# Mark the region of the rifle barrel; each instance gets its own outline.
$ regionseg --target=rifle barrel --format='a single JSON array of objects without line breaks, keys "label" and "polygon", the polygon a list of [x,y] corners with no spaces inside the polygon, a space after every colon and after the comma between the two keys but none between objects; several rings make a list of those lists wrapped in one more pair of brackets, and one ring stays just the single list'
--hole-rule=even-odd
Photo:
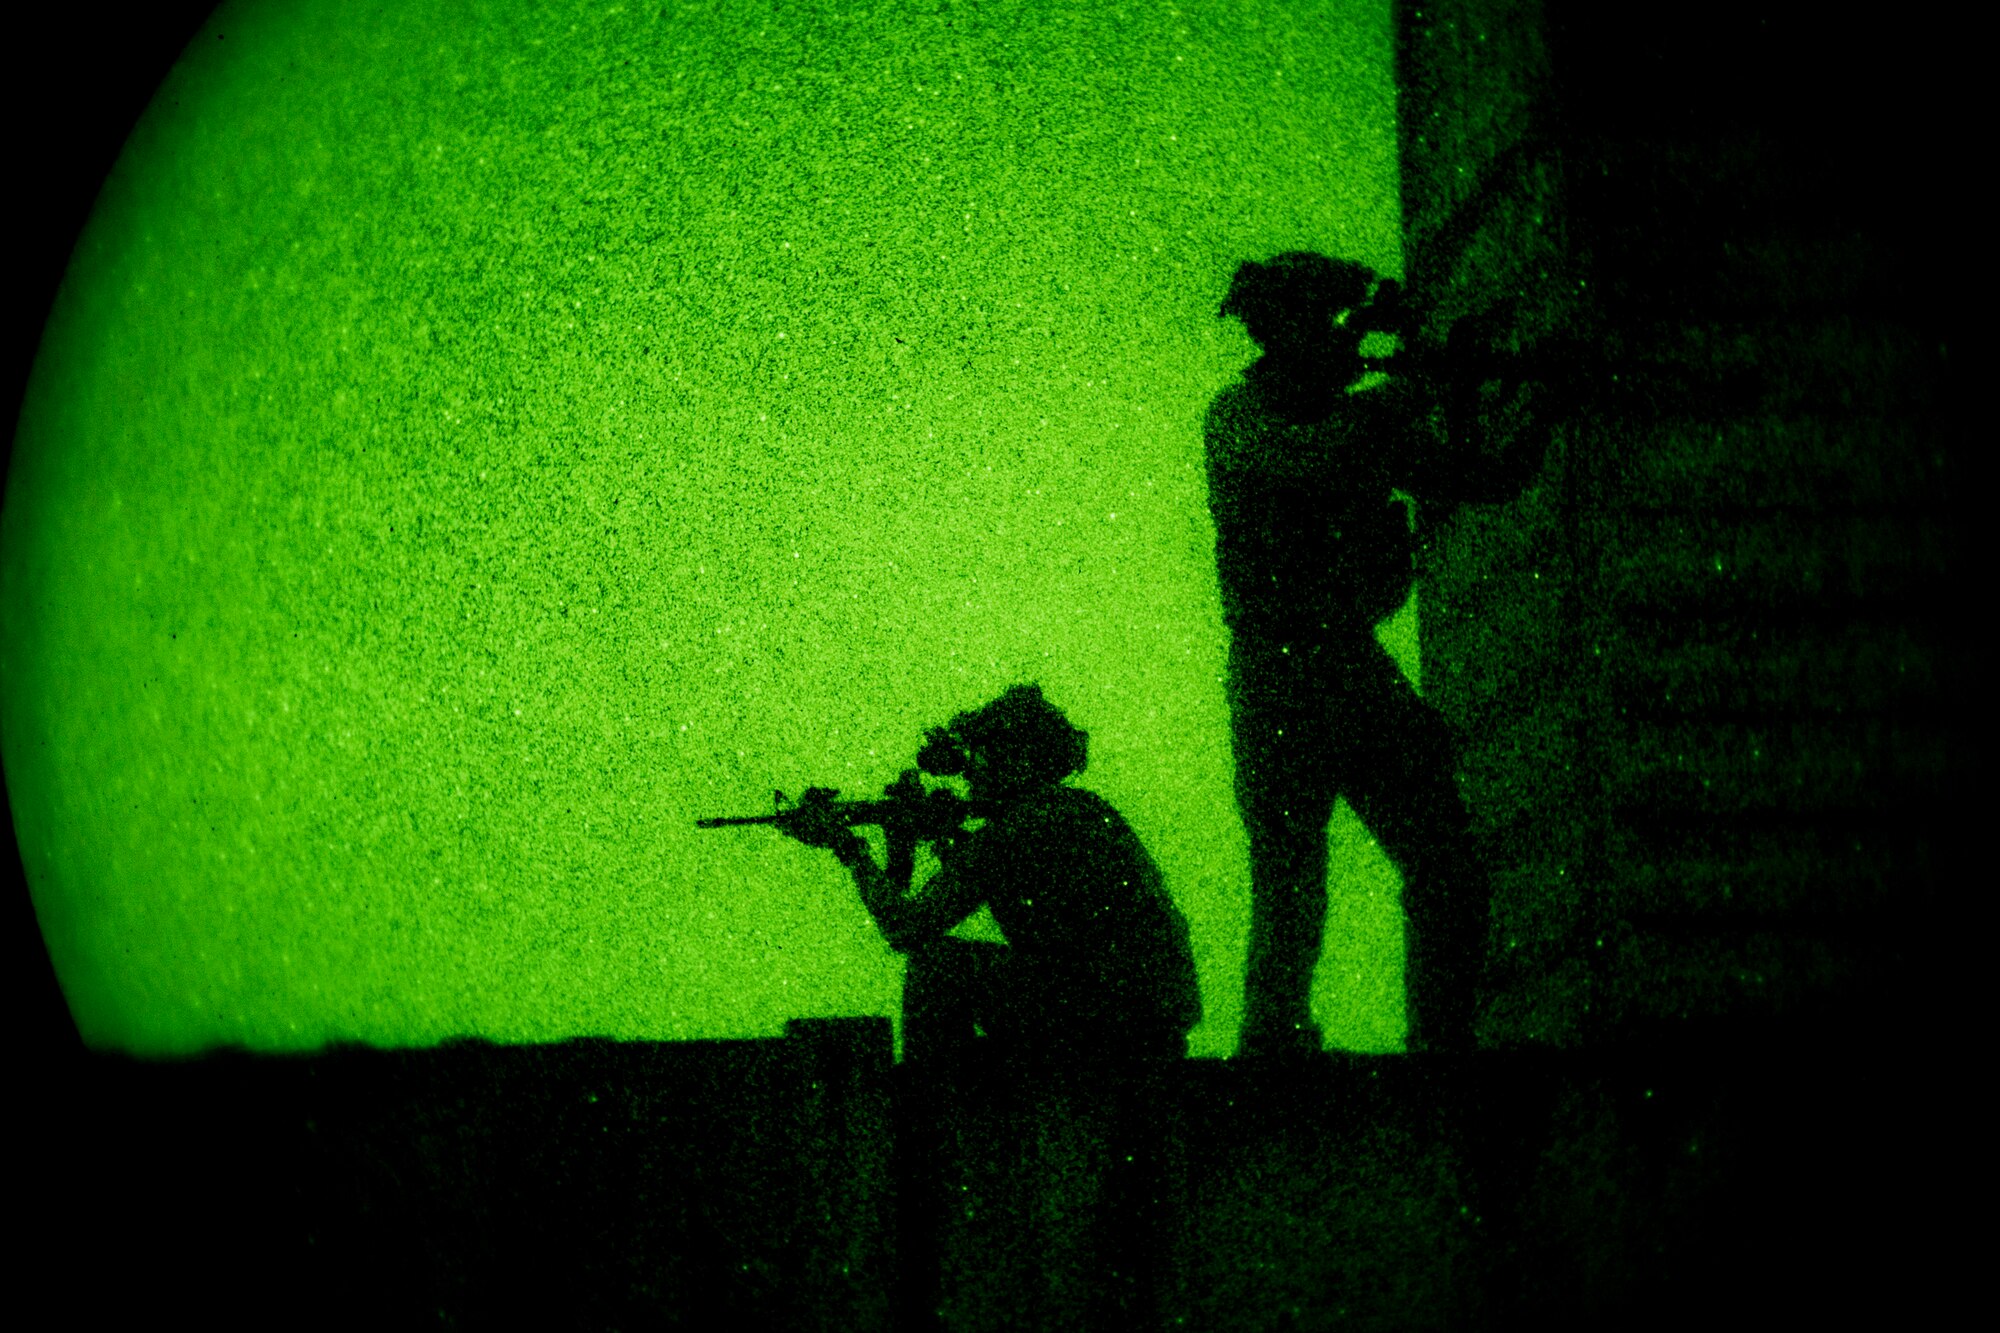
[{"label": "rifle barrel", "polygon": [[[847,825],[880,824],[911,812],[903,802],[888,800],[834,801],[829,808]],[[695,822],[697,829],[779,825],[794,817],[795,809],[753,816],[699,818]],[[965,818],[983,817],[988,813],[985,803],[962,802],[961,809]]]},{"label": "rifle barrel", "polygon": [[[884,801],[843,801],[830,803],[829,809],[847,825],[879,823],[892,811],[892,803]],[[797,808],[769,814],[750,816],[704,818],[695,821],[698,829],[781,824],[796,816]]]}]

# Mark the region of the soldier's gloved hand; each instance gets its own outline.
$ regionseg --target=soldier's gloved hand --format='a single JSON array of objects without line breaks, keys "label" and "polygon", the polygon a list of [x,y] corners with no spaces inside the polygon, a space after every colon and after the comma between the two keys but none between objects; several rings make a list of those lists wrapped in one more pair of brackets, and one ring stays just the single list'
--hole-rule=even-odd
[{"label": "soldier's gloved hand", "polygon": [[926,837],[935,840],[948,840],[960,832],[969,814],[968,804],[949,789],[942,788],[928,793],[925,799],[925,819]]},{"label": "soldier's gloved hand", "polygon": [[818,797],[810,790],[796,808],[788,812],[778,827],[789,836],[809,846],[831,849],[843,848],[856,837],[843,820],[831,807],[830,798]]},{"label": "soldier's gloved hand", "polygon": [[1414,312],[1405,302],[1405,293],[1399,281],[1385,278],[1377,287],[1369,302],[1363,318],[1368,329],[1393,335],[1408,342],[1415,337],[1418,322]]}]

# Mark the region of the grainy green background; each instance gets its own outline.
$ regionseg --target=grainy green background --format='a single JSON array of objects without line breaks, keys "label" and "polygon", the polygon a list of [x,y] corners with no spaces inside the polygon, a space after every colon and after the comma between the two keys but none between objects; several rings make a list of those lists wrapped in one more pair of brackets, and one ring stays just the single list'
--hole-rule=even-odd
[{"label": "grainy green background", "polygon": [[[1129,814],[1194,923],[1208,1014],[1196,1051],[1234,1046],[1247,909],[1247,863],[1233,803],[1199,421],[1253,350],[1214,310],[1238,260],[1304,246],[1399,267],[1389,4],[1249,0],[1209,4],[370,4],[308,0],[226,6],[171,77],[110,179],[59,299],[25,405],[4,510],[4,758],[23,855],[53,959],[88,1042],[145,1051],[601,1034],[661,1038],[772,1034],[788,1016],[894,1011],[900,974],[832,860],[764,832],[695,833],[694,816],[763,809],[774,786],[878,787],[910,760],[921,730],[1019,680],[1038,680],[1094,739],[1088,784]],[[1316,999],[1332,1045],[1393,1050],[1403,1031],[1396,878],[1344,809],[1335,826],[1337,897]],[[1383,634],[1414,671],[1413,609]]]}]

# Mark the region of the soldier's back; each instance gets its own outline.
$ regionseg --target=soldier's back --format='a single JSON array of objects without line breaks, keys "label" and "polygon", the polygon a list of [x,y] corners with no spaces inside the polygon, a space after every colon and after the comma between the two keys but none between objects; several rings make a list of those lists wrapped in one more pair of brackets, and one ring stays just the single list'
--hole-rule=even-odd
[{"label": "soldier's back", "polygon": [[1000,837],[992,867],[1001,874],[988,903],[1015,952],[1026,1022],[1068,1029],[1100,1027],[1119,1032],[1184,1034],[1201,1016],[1188,925],[1166,890],[1162,874],[1127,821],[1102,797],[1083,789],[1052,785],[985,830]]}]

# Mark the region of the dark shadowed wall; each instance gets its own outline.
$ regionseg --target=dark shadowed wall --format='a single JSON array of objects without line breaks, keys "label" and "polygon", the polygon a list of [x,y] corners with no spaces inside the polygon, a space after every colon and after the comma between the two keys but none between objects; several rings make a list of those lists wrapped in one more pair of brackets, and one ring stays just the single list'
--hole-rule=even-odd
[{"label": "dark shadowed wall", "polygon": [[1441,327],[1460,315],[1502,309],[1511,347],[1544,361],[1561,424],[1543,476],[1516,504],[1468,511],[1429,534],[1422,645],[1429,692],[1467,736],[1464,786],[1498,870],[1487,1041],[1574,1043],[1663,1019],[1789,1014],[1858,988],[1918,1023],[1946,1001],[1935,994],[1957,816],[1951,801],[1969,764],[1969,628],[1957,597],[1965,475],[1953,416],[1966,304],[1952,280],[1956,120],[1942,35],[1918,23],[1859,28],[1805,6],[1411,3],[1401,6],[1401,125],[1408,273]]}]

